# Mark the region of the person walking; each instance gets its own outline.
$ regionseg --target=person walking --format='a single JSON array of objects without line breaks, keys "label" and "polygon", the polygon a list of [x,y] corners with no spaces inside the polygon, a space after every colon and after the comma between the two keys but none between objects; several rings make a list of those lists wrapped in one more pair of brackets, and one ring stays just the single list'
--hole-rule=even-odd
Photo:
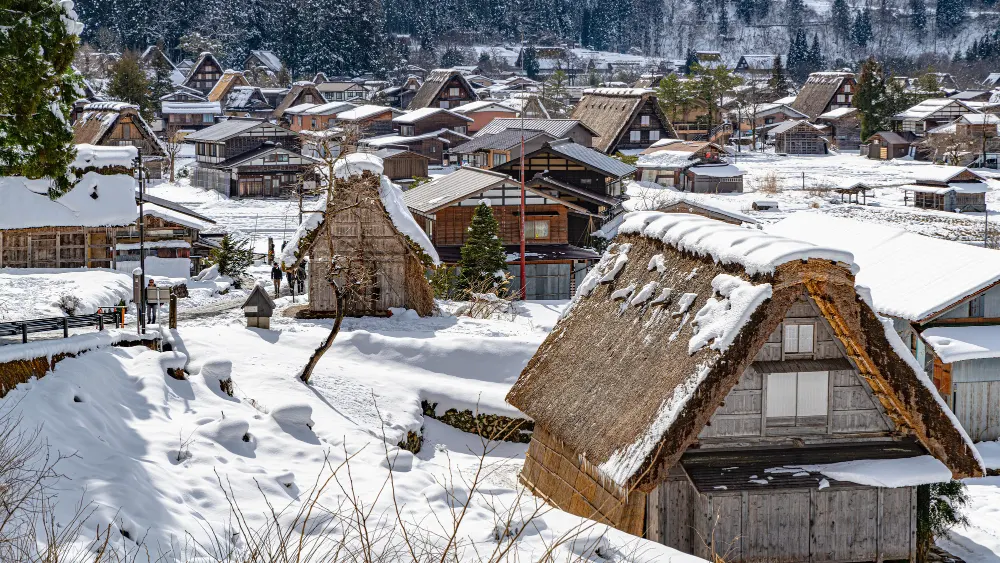
[{"label": "person walking", "polygon": [[305,289],[305,285],[307,274],[306,266],[304,262],[300,262],[296,275],[296,279],[298,284],[298,290],[299,294],[303,294]]},{"label": "person walking", "polygon": [[279,295],[281,282],[282,280],[282,272],[276,261],[273,265],[271,272],[271,278],[273,283],[274,289],[274,295],[276,299]]},{"label": "person walking", "polygon": [[159,303],[150,299],[148,288],[156,289],[156,286],[153,279],[149,279],[147,287],[146,310],[146,322],[152,324],[156,324],[156,317]]},{"label": "person walking", "polygon": [[296,290],[296,271],[293,269],[291,269],[286,272],[286,279],[290,292],[294,294]]}]

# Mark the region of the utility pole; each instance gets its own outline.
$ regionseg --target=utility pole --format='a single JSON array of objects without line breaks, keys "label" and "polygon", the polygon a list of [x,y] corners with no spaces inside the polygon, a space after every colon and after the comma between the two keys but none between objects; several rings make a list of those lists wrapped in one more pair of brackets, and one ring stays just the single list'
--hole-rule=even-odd
[{"label": "utility pole", "polygon": [[146,324],[145,316],[147,296],[145,274],[144,225],[144,198],[145,178],[143,174],[143,170],[142,153],[141,148],[137,150],[138,175],[139,183],[139,218],[140,270],[141,274],[140,281],[140,299],[138,315],[138,328],[140,334],[145,334]]},{"label": "utility pole", "polygon": [[520,285],[521,283],[520,297],[522,300],[526,299],[526,254],[525,231],[526,198],[525,187],[525,155],[524,122],[524,106],[521,110],[520,165],[520,268]]}]

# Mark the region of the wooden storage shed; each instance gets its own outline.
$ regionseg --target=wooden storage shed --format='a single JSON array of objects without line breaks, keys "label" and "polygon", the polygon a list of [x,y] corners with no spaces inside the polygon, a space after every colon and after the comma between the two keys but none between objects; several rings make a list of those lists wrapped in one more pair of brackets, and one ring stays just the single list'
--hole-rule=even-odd
[{"label": "wooden storage shed", "polygon": [[383,160],[384,166],[384,174],[391,180],[401,180],[421,178],[428,178],[429,159],[425,156],[405,149],[397,149],[387,148],[375,151],[374,154]]},{"label": "wooden storage shed", "polygon": [[827,154],[828,141],[821,129],[805,120],[782,122],[768,132],[768,138],[773,140],[776,153],[800,155],[821,154]]},{"label": "wooden storage shed", "polygon": [[[984,474],[971,439],[959,429],[931,383],[908,355],[889,321],[876,315],[856,288],[851,254],[691,215],[648,212],[627,217],[604,257],[583,283],[569,315],[563,317],[527,365],[506,399],[536,422],[520,479],[531,491],[557,507],[710,560],[859,562],[915,559],[918,485]],[[892,482],[873,486],[872,474],[892,475]]]},{"label": "wooden storage shed", "polygon": [[901,135],[897,133],[889,131],[882,131],[872,135],[866,140],[866,145],[862,147],[862,154],[867,156],[867,158],[877,160],[890,160],[907,156],[910,150],[911,142],[906,139]]}]

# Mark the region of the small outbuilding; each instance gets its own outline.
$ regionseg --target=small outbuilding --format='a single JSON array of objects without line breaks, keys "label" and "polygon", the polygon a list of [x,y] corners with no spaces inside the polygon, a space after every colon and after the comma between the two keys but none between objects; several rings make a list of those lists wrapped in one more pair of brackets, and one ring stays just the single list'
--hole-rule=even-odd
[{"label": "small outbuilding", "polygon": [[822,129],[804,119],[796,121],[785,121],[772,128],[768,133],[768,138],[773,140],[776,153],[796,155],[811,155],[828,154],[828,141]]},{"label": "small outbuilding", "polygon": [[256,285],[241,307],[247,320],[247,326],[255,328],[270,329],[270,318],[272,317],[275,307],[275,303],[265,288],[261,285]]},{"label": "small outbuilding", "polygon": [[888,319],[874,313],[867,288],[857,286],[852,253],[691,215],[644,212],[628,214],[600,263],[585,277],[569,309],[528,363],[506,399],[536,423],[519,480],[538,497],[561,509],[709,560],[724,554],[727,562],[778,561],[847,562],[915,559],[917,520],[923,502],[916,492],[921,485],[984,475],[984,467],[970,438],[963,432],[923,370],[911,357]]},{"label": "small outbuilding", "polygon": [[911,142],[899,134],[891,131],[881,131],[874,134],[866,140],[866,145],[861,145],[861,154],[869,159],[880,160],[889,160],[906,157],[910,153]]},{"label": "small outbuilding", "polygon": [[719,162],[693,165],[685,169],[681,175],[681,190],[696,193],[743,193],[743,171],[735,165]]}]

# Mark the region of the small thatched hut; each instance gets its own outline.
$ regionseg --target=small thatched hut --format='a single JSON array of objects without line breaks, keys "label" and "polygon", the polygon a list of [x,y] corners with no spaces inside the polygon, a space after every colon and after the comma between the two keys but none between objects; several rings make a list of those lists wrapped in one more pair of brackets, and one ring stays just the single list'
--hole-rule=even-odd
[{"label": "small thatched hut", "polygon": [[310,213],[283,251],[282,262],[287,269],[308,255],[309,316],[334,316],[337,311],[337,300],[328,279],[332,275],[343,284],[345,279],[350,281],[345,316],[380,316],[389,314],[390,307],[412,309],[422,316],[430,315],[434,306],[432,289],[425,275],[426,267],[439,261],[434,248],[405,206],[400,189],[382,175],[382,160],[370,154],[354,153],[337,162],[334,172],[333,202],[324,210]]},{"label": "small thatched hut", "polygon": [[571,307],[528,364],[506,399],[536,422],[520,480],[552,505],[702,557],[724,556],[727,561],[868,561],[915,558],[918,485],[983,474],[977,451],[887,321],[873,313],[865,290],[855,287],[853,255],[692,215],[646,212],[627,215],[611,248],[582,284]]}]

